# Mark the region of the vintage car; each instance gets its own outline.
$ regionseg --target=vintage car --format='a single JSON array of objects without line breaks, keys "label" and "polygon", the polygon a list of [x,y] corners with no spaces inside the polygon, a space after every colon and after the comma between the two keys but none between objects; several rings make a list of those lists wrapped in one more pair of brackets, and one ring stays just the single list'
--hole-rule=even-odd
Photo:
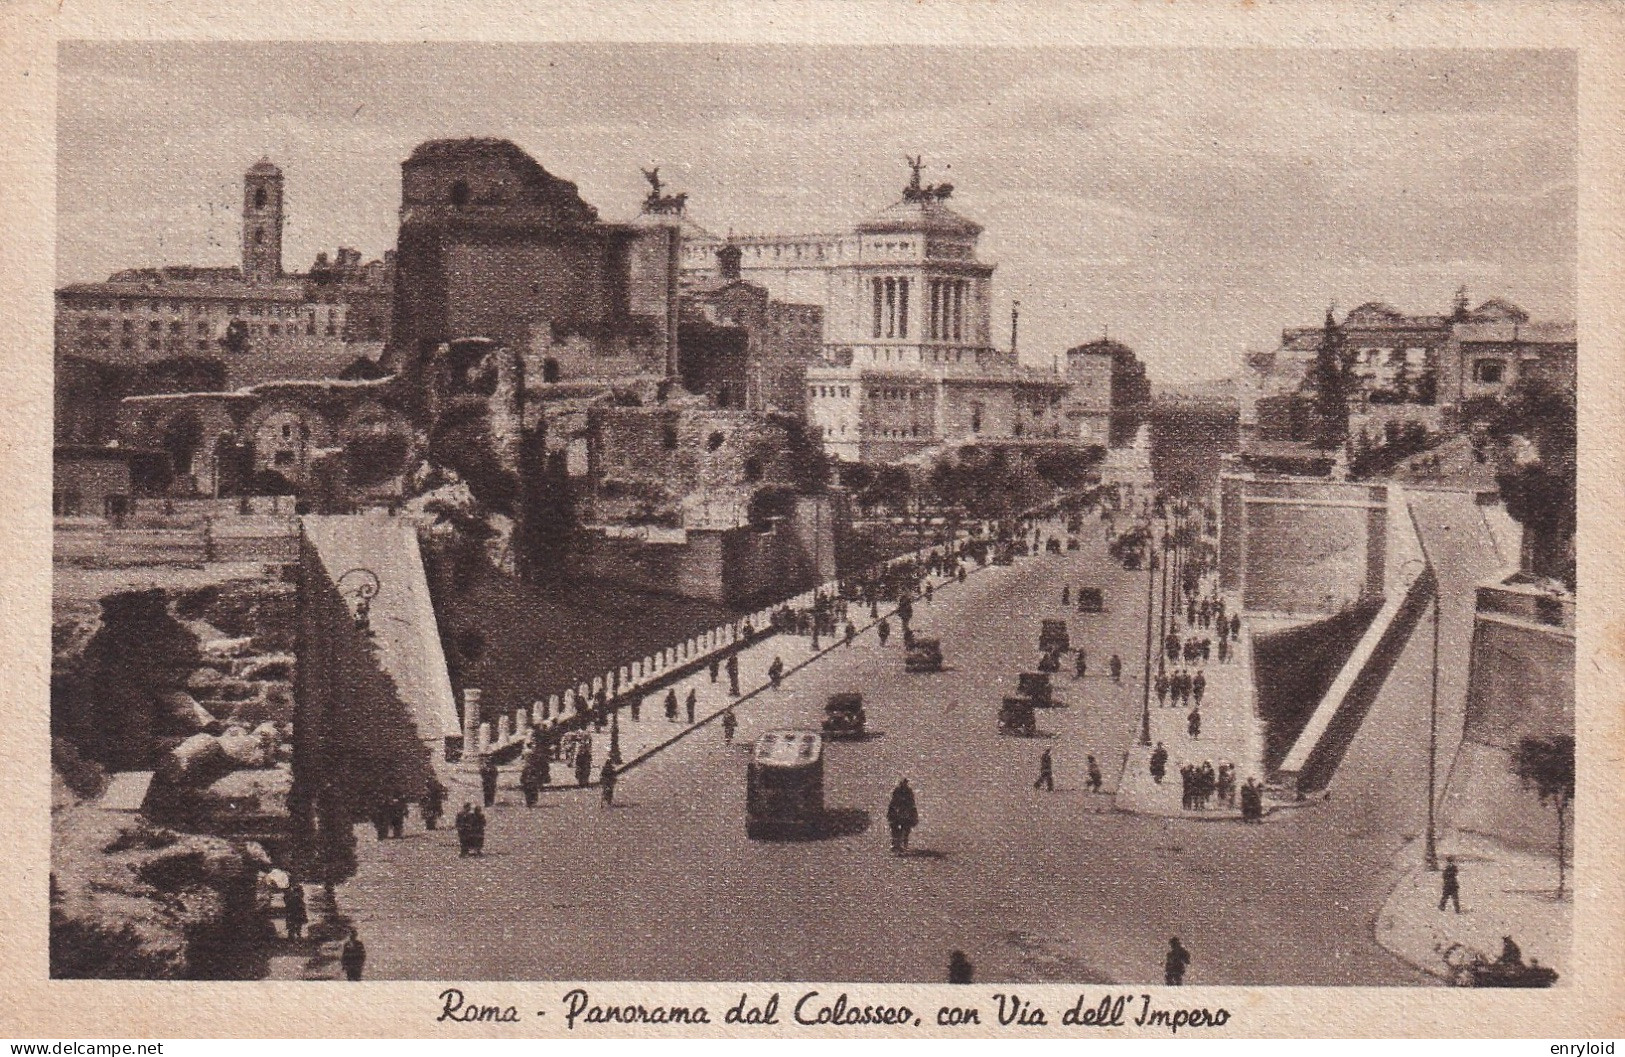
[{"label": "vintage car", "polygon": [[1058,619],[1044,619],[1041,623],[1038,645],[1039,651],[1044,654],[1050,654],[1068,651],[1070,647],[1069,634],[1066,621]]},{"label": "vintage car", "polygon": [[1105,611],[1103,592],[1100,588],[1080,586],[1078,590],[1077,603],[1079,612],[1094,613],[1100,613]]},{"label": "vintage car", "polygon": [[1058,707],[1060,703],[1054,696],[1050,674],[1046,672],[1023,672],[1018,675],[1017,694],[1030,700],[1035,707]]},{"label": "vintage car", "polygon": [[998,730],[1000,734],[1028,736],[1033,736],[1036,732],[1036,723],[1032,700],[1019,696],[1011,696],[1003,699],[998,717]]},{"label": "vintage car", "polygon": [[823,734],[828,738],[861,738],[865,732],[866,717],[861,693],[839,693],[830,696],[825,707],[825,717],[822,723]]},{"label": "vintage car", "polygon": [[935,638],[914,638],[907,646],[905,652],[905,672],[937,672],[942,670],[943,658],[940,640]]}]

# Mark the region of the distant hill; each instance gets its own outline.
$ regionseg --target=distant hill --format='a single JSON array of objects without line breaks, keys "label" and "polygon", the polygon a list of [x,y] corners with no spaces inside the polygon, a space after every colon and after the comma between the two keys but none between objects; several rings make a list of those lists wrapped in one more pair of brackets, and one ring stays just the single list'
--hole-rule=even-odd
[{"label": "distant hill", "polygon": [[1237,400],[1237,386],[1234,378],[1224,378],[1178,383],[1161,383],[1153,382],[1151,388],[1153,401],[1196,402],[1234,405]]}]

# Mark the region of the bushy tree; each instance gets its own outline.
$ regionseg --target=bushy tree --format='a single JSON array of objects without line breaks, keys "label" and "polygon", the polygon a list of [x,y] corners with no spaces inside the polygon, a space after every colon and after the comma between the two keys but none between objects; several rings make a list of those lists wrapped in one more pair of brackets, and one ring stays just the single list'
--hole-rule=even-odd
[{"label": "bushy tree", "polygon": [[1564,735],[1550,738],[1521,738],[1512,762],[1514,771],[1526,788],[1533,787],[1542,804],[1551,802],[1556,812],[1558,827],[1558,899],[1564,897],[1566,881],[1566,815],[1575,790],[1575,739],[1571,736]]}]

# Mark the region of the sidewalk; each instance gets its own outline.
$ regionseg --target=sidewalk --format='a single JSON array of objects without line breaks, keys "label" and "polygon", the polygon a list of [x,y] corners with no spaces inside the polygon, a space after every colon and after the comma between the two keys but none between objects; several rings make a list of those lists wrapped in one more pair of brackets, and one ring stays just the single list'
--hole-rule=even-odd
[{"label": "sidewalk", "polygon": [[[828,653],[846,648],[843,636],[819,635],[816,651],[811,636],[779,632],[765,635],[738,651],[740,695],[730,695],[725,662],[719,664],[717,681],[712,683],[706,666],[670,685],[678,700],[677,722],[665,719],[666,687],[638,698],[635,720],[631,697],[623,697],[617,710],[621,769],[628,769],[686,736],[718,720],[724,713],[763,692],[772,692],[768,672],[775,657],[783,661],[785,678]],[[572,766],[562,760],[551,761],[547,792],[596,787],[600,768],[611,743],[611,727],[599,731],[589,728],[593,764],[588,787],[578,786]],[[848,618],[858,632],[853,649],[877,639],[874,629],[882,619],[890,622],[892,637],[887,649],[901,649],[902,630],[895,603],[880,605],[878,619],[870,620],[868,605],[854,601],[848,604]],[[478,801],[480,786],[477,772],[468,768],[448,768],[452,780],[447,815],[453,815],[462,800]],[[499,800],[507,790],[519,798],[519,761],[499,767]],[[927,577],[934,593],[954,590],[958,579],[952,575]],[[690,689],[697,693],[694,722],[687,720],[686,701]],[[928,609],[922,585],[914,603],[917,613]],[[994,566],[981,567],[966,559],[967,578]]]},{"label": "sidewalk", "polygon": [[[1193,739],[1188,732],[1189,708],[1159,703],[1154,692],[1150,696],[1151,746],[1141,746],[1137,735],[1128,747],[1114,803],[1119,810],[1145,814],[1199,818],[1240,818],[1240,788],[1250,776],[1263,780],[1263,728],[1255,713],[1251,673],[1250,633],[1245,621],[1228,663],[1217,660],[1217,630],[1187,625],[1182,611],[1174,619],[1174,631],[1183,639],[1190,636],[1212,638],[1215,648],[1211,660],[1187,662],[1182,659],[1170,664],[1169,673],[1181,667],[1194,675],[1199,670],[1207,681],[1200,709],[1202,720],[1199,737]],[[1236,802],[1226,804],[1215,797],[1206,811],[1186,811],[1182,805],[1181,766],[1200,763],[1211,762],[1216,770],[1222,761],[1235,764]],[[1150,757],[1159,742],[1168,752],[1165,776],[1160,784],[1150,776]],[[1210,573],[1202,580],[1201,595],[1205,597],[1215,586]],[[1235,612],[1232,600],[1226,598],[1227,612]],[[1144,677],[1141,671],[1134,674],[1137,683]],[[1151,666],[1155,680],[1156,657]]]},{"label": "sidewalk", "polygon": [[1486,838],[1465,834],[1447,834],[1439,842],[1438,855],[1441,866],[1447,855],[1454,855],[1460,870],[1461,914],[1437,909],[1442,886],[1440,873],[1427,870],[1422,864],[1422,840],[1411,841],[1395,856],[1396,868],[1404,874],[1377,917],[1374,937],[1381,946],[1414,967],[1448,981],[1454,976],[1443,955],[1455,943],[1494,960],[1500,953],[1503,936],[1512,936],[1527,962],[1537,961],[1558,971],[1560,988],[1568,971],[1572,930],[1572,891],[1561,903],[1555,899],[1557,872],[1555,858],[1512,850]]}]

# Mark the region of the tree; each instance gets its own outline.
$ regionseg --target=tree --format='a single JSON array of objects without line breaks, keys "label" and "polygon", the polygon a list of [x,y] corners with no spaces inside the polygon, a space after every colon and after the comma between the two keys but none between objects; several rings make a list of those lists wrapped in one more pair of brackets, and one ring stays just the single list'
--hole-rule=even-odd
[{"label": "tree", "polygon": [[1348,369],[1343,353],[1344,343],[1331,310],[1328,309],[1319,349],[1311,372],[1311,384],[1314,390],[1317,419],[1315,447],[1325,450],[1334,450],[1342,446],[1348,431],[1347,389]]},{"label": "tree", "polygon": [[1555,807],[1558,821],[1558,882],[1557,895],[1560,900],[1565,893],[1566,814],[1575,790],[1575,741],[1572,736],[1562,735],[1549,738],[1521,738],[1512,762],[1514,771],[1526,789],[1533,785],[1542,804],[1551,801]]}]

